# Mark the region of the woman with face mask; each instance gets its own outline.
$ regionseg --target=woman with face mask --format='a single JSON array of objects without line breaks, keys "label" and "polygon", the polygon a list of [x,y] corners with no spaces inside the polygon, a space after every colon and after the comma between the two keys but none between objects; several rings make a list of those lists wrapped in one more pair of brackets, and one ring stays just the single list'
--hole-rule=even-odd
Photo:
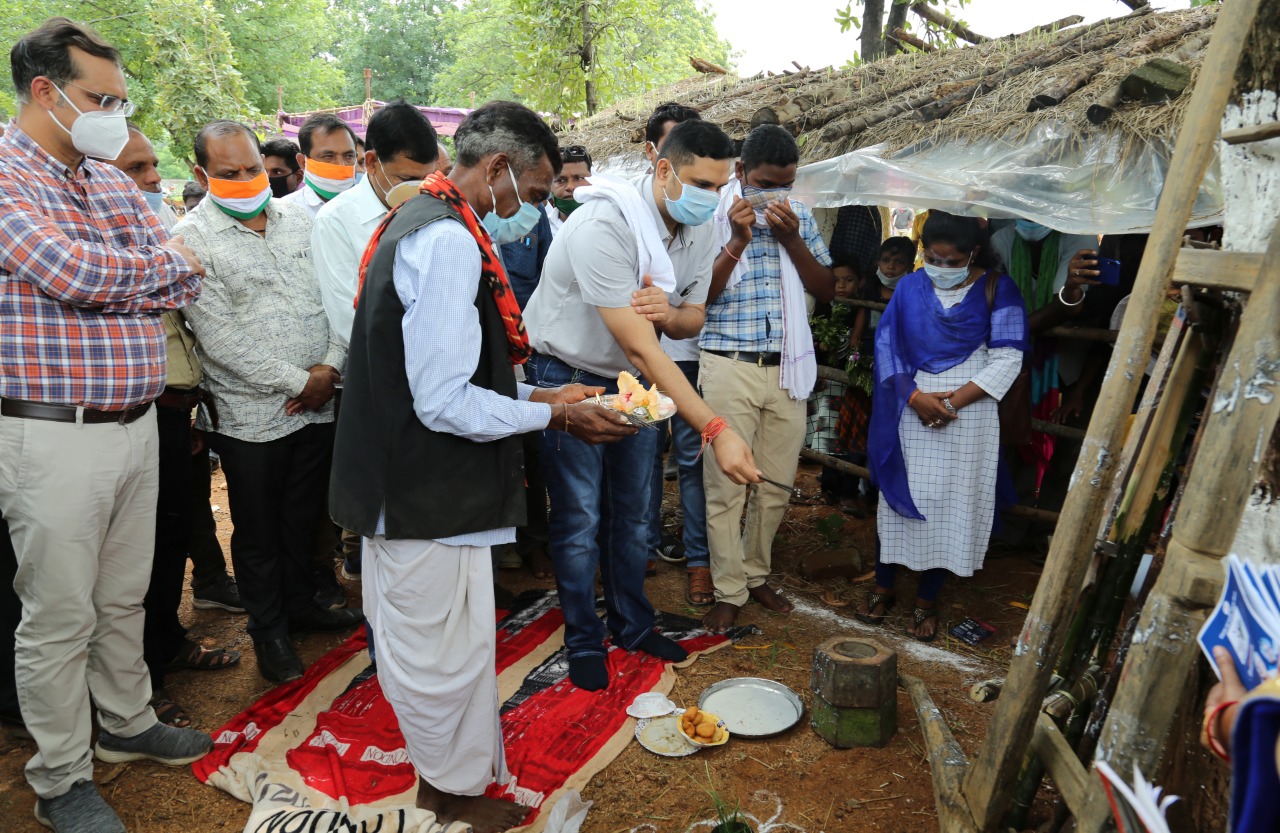
[{"label": "woman with face mask", "polygon": [[868,450],[872,481],[880,488],[876,584],[856,615],[864,622],[881,625],[895,601],[894,587],[898,564],[921,573],[909,633],[926,642],[936,638],[939,628],[937,599],[948,573],[969,577],[982,566],[996,512],[996,485],[1000,448],[998,404],[1018,376],[1027,346],[1027,318],[1021,295],[1011,279],[992,266],[984,227],[979,220],[932,211],[922,230],[924,268],[901,277],[877,328],[875,343],[875,386]]}]

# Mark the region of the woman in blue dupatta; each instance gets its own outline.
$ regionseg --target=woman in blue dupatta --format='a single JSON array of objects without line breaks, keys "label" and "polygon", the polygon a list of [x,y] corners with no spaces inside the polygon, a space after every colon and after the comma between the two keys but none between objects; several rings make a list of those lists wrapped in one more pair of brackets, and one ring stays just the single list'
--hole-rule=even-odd
[{"label": "woman in blue dupatta", "polygon": [[1280,802],[1275,800],[1280,788],[1280,679],[1272,676],[1252,690],[1246,690],[1230,652],[1220,646],[1213,650],[1220,680],[1210,691],[1205,705],[1200,741],[1231,769],[1230,806],[1228,832],[1233,833],[1274,833],[1280,829]]},{"label": "woman in blue dupatta", "polygon": [[921,641],[932,641],[938,633],[937,600],[948,573],[968,577],[982,566],[996,512],[996,481],[1000,453],[998,402],[1017,378],[1027,346],[1027,315],[1015,282],[995,269],[981,221],[932,210],[922,230],[924,268],[902,277],[876,329],[875,386],[868,450],[872,480],[880,488],[876,584],[857,614],[863,622],[881,625],[893,603],[897,564],[922,573],[909,632]]}]

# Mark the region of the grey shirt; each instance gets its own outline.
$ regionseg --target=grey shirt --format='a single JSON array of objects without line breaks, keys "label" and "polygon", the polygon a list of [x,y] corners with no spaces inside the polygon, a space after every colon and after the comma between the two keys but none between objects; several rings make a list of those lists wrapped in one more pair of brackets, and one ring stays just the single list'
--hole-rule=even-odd
[{"label": "grey shirt", "polygon": [[327,364],[342,372],[347,351],[329,327],[311,254],[312,221],[305,209],[273,198],[267,206],[266,236],[255,233],[205,200],[175,227],[174,235],[181,235],[208,270],[199,300],[182,311],[197,339],[197,351],[204,364],[205,377],[219,413],[219,432],[243,441],[264,442],[279,439],[312,423],[332,422],[334,414],[332,400],[321,409],[290,416],[284,412],[287,400],[298,395],[308,382],[310,366]]},{"label": "grey shirt", "polygon": [[[577,208],[554,238],[545,261],[540,281],[523,314],[532,347],[539,353],[551,355],[571,366],[610,378],[624,370],[635,371],[621,347],[617,344],[597,308],[630,308],[632,293],[638,289],[639,254],[635,234],[627,225],[620,210],[609,200],[595,199]],[[712,267],[717,248],[714,224],[677,226],[674,235],[668,232],[652,194],[652,176],[644,176],[635,183],[672,261],[677,284],[675,292],[667,293],[671,305],[705,304],[710,284]]]}]

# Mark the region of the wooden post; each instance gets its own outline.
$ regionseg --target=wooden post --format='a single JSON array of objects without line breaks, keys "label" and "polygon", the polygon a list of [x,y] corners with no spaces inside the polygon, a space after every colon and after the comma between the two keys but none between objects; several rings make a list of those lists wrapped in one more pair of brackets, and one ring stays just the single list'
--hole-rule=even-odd
[{"label": "wooden post", "polygon": [[283,102],[283,85],[277,85],[276,90],[277,90],[278,106],[278,113],[284,113]]},{"label": "wooden post", "polygon": [[372,98],[371,91],[371,80],[372,72],[371,68],[367,68],[363,69],[366,91],[366,101]]},{"label": "wooden post", "polygon": [[1267,446],[1280,415],[1280,343],[1276,343],[1280,318],[1280,223],[1276,224],[1257,284],[1244,310],[1230,354],[1226,359],[1206,423],[1198,464],[1190,474],[1179,517],[1168,547],[1165,565],[1143,609],[1121,683],[1099,740],[1099,755],[1119,771],[1130,772],[1135,763],[1146,773],[1155,773],[1180,697],[1160,696],[1172,688],[1181,691],[1200,653],[1195,636],[1216,600],[1223,580],[1221,559],[1227,554],[1255,483],[1262,456],[1256,450]]},{"label": "wooden post", "polygon": [[1204,172],[1215,153],[1222,117],[1243,42],[1253,22],[1260,0],[1235,0],[1222,9],[1181,130],[1129,307],[1136,314],[1125,317],[1072,480],[1047,562],[1022,631],[1016,643],[1004,695],[997,702],[987,737],[964,782],[964,796],[978,830],[995,830],[1008,806],[1022,758],[1032,739],[1037,714],[1055,662],[1063,646],[1071,618],[1095,546],[1100,514],[1114,475],[1114,455],[1119,451],[1130,411],[1153,345],[1158,314]]}]

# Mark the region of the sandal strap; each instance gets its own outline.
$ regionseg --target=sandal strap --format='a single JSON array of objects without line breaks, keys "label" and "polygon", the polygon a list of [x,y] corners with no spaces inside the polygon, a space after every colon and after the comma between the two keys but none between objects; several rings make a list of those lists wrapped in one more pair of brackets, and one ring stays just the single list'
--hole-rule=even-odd
[{"label": "sandal strap", "polygon": [[913,620],[916,628],[929,618],[937,618],[938,614],[938,610],[937,606],[927,608],[916,606],[913,611]]},{"label": "sandal strap", "polygon": [[[873,590],[868,593],[868,615],[878,616],[888,612],[896,600],[896,593],[878,593]],[[881,614],[876,614],[875,610],[879,605],[885,605]]]}]

